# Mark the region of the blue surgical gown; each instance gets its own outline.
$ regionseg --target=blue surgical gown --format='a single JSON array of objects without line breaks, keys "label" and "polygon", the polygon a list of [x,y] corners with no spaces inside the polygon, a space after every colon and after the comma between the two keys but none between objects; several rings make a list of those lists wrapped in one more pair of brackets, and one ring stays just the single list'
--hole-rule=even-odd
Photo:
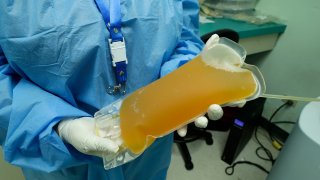
[{"label": "blue surgical gown", "polygon": [[[101,158],[82,154],[76,150],[69,144],[62,141],[53,128],[61,119],[86,116],[91,116],[98,110],[121,97],[106,94],[107,86],[115,84],[114,72],[112,68],[108,42],[109,34],[102,17],[93,0],[72,1],[68,0],[46,0],[42,1],[32,0],[25,1],[19,0],[0,0],[0,135],[0,143],[3,148],[5,160],[14,165],[21,167],[27,179],[66,179],[70,180],[89,179],[165,179],[171,156],[172,135],[160,138],[137,159],[122,166],[105,171]],[[148,84],[169,73],[185,62],[191,59],[199,53],[203,45],[198,36],[198,0],[121,0],[122,31],[124,36],[127,49],[128,65],[127,69],[128,73],[127,88],[128,93]]]}]

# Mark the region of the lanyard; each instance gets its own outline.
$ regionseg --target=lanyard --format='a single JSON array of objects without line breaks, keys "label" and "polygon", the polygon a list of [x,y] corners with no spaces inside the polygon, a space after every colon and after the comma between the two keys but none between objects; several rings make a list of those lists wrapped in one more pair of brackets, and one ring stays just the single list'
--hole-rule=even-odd
[{"label": "lanyard", "polygon": [[112,59],[112,65],[114,69],[115,73],[116,81],[117,84],[114,86],[108,86],[108,94],[115,94],[119,92],[125,95],[125,89],[127,77],[127,73],[126,69],[128,61],[126,55],[126,50],[125,43],[123,35],[121,31],[121,15],[120,0],[109,0],[109,10],[106,6],[104,0],[94,0],[102,16],[107,28],[110,33],[110,37],[108,41],[111,55]]}]

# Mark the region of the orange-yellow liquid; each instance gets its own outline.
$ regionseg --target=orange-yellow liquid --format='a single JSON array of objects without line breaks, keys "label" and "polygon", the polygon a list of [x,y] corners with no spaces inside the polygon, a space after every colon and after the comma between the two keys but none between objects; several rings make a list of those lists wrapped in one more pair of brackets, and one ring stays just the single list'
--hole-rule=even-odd
[{"label": "orange-yellow liquid", "polygon": [[194,59],[180,68],[164,77],[136,91],[127,97],[123,102],[120,111],[120,124],[124,145],[134,153],[141,153],[154,141],[156,137],[161,137],[185,125],[197,117],[204,114],[210,104],[222,104],[244,99],[255,93],[257,85],[252,72],[248,70],[244,70],[240,72],[235,72],[218,69],[208,65],[203,61],[201,55]]}]

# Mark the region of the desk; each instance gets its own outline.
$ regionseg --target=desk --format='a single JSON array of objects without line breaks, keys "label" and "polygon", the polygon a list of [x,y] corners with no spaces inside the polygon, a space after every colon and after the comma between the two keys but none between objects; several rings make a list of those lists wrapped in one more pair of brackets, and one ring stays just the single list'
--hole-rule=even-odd
[{"label": "desk", "polygon": [[233,30],[237,32],[239,36],[239,44],[243,46],[246,50],[248,55],[266,51],[272,50],[275,45],[280,34],[284,32],[286,28],[286,25],[282,24],[275,23],[271,23],[260,25],[251,24],[244,22],[234,20],[230,19],[221,18],[217,18],[212,20],[215,22],[200,23],[199,31],[200,29],[200,36],[204,35],[217,30],[225,29],[229,29]]}]

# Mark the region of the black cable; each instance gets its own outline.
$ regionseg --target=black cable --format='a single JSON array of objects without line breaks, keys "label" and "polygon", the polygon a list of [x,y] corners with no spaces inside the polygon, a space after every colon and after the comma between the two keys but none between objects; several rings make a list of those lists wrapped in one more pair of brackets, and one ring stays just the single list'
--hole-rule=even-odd
[{"label": "black cable", "polygon": [[[289,101],[288,101],[284,103],[275,110],[268,121],[270,122],[270,126],[267,129],[267,131],[269,135],[271,142],[272,140],[273,146],[276,142],[276,144],[280,145],[281,148],[282,144],[282,143],[274,137],[271,131],[271,122],[272,124],[276,124],[277,123],[273,122],[272,121],[275,116],[280,110],[286,106],[289,106],[293,103]],[[278,148],[275,148],[279,150],[282,148],[278,149],[280,148],[276,146],[274,146]]]},{"label": "black cable", "polygon": [[[257,133],[258,127],[256,127],[255,132],[255,138],[260,146],[256,149],[256,155],[260,158],[264,160],[270,161],[273,165],[275,161],[272,154],[270,150],[265,147],[260,141],[258,138]],[[262,156],[258,153],[260,151],[258,150],[263,150],[267,156],[267,158],[266,158]]]},{"label": "black cable", "polygon": [[[257,134],[258,126],[257,126],[254,131],[254,136],[257,141],[259,145],[255,152],[258,157],[263,160],[270,161],[272,164],[273,165],[275,161],[272,154],[270,150],[265,147],[260,141],[258,138]],[[254,166],[267,173],[268,175],[269,171],[265,169],[265,168],[258,164],[250,161],[237,161],[231,165],[227,167],[226,166],[225,172],[227,175],[231,175],[234,173],[234,169],[236,165],[241,164],[246,164]],[[264,157],[260,155],[259,151],[261,151],[262,150],[267,156],[268,157]]]},{"label": "black cable", "polygon": [[[272,165],[274,164],[275,160],[270,150],[265,147],[260,141],[258,138],[257,133],[258,127],[258,125],[255,129],[254,135],[259,145],[259,146],[256,150],[256,152],[255,150],[257,156],[261,159],[269,161],[273,164]],[[267,158],[262,156],[259,154],[259,150],[263,150],[264,152],[267,156]]]},{"label": "black cable", "polygon": [[[282,149],[283,143],[282,141],[277,138],[278,137],[273,136],[271,129],[268,130],[269,136],[275,149],[280,150]],[[278,121],[276,122],[272,122],[272,124],[288,124],[293,125],[297,123],[290,121]]]},{"label": "black cable", "polygon": [[274,117],[278,112],[279,111],[284,107],[288,105],[289,105],[289,101],[287,101],[287,102],[282,104],[282,105],[277,108],[271,116],[269,120],[269,122],[272,122],[272,120]]},{"label": "black cable", "polygon": [[225,173],[228,175],[232,175],[234,173],[234,169],[236,165],[241,164],[246,164],[254,166],[267,173],[268,175],[269,171],[265,169],[265,168],[260,165],[259,164],[248,161],[238,161],[234,163],[230,166],[229,166],[225,169]]},{"label": "black cable", "polygon": [[[265,147],[259,140],[257,136],[257,133],[258,125],[255,130],[255,138],[260,146],[256,150],[256,155],[260,158],[264,160],[271,161],[272,165],[274,164],[275,160],[270,150]],[[289,123],[289,121],[284,121],[272,122],[272,120],[279,111],[286,106],[291,104],[291,102],[287,101],[288,102],[284,103],[275,110],[271,116],[269,120],[269,122],[274,124],[279,123],[277,124],[285,123]],[[275,142],[281,145],[283,144],[276,139],[275,139],[271,132],[270,126],[269,128],[268,126],[267,131],[268,133],[273,145],[274,145]],[[260,155],[259,152],[261,150],[263,150],[267,156],[267,158]],[[277,149],[279,150],[278,147]]]},{"label": "black cable", "polygon": [[[270,150],[265,147],[260,141],[258,138],[257,133],[258,127],[257,125],[254,131],[254,136],[257,141],[259,145],[255,152],[258,157],[263,160],[270,161],[272,164],[272,166],[275,162],[275,160]],[[258,164],[250,161],[237,161],[231,165],[227,167],[226,166],[225,172],[227,175],[231,175],[234,173],[234,169],[236,165],[241,164],[246,164],[254,166],[267,173],[268,175],[269,171],[265,169],[265,168]],[[278,107],[271,116],[269,120],[268,121],[275,124],[278,123],[278,124],[285,123],[293,123],[295,122],[285,121],[272,122],[272,120],[277,113],[284,107],[291,104],[288,100],[287,102]],[[278,142],[272,135],[270,129],[268,126],[267,131],[272,141],[276,141]],[[268,157],[264,157],[258,152],[263,151],[266,155]]]},{"label": "black cable", "polygon": [[272,123],[276,124],[296,124],[296,122],[288,121],[279,121],[275,122]]},{"label": "black cable", "polygon": [[[267,161],[271,161],[269,157],[269,156],[270,155],[266,155],[268,156],[268,158],[262,156],[262,154],[261,156],[259,152],[262,150],[264,151],[265,149],[264,148],[260,146],[261,147],[258,147],[255,151],[256,155],[261,159]],[[268,154],[269,153],[264,152],[267,154]]]}]

